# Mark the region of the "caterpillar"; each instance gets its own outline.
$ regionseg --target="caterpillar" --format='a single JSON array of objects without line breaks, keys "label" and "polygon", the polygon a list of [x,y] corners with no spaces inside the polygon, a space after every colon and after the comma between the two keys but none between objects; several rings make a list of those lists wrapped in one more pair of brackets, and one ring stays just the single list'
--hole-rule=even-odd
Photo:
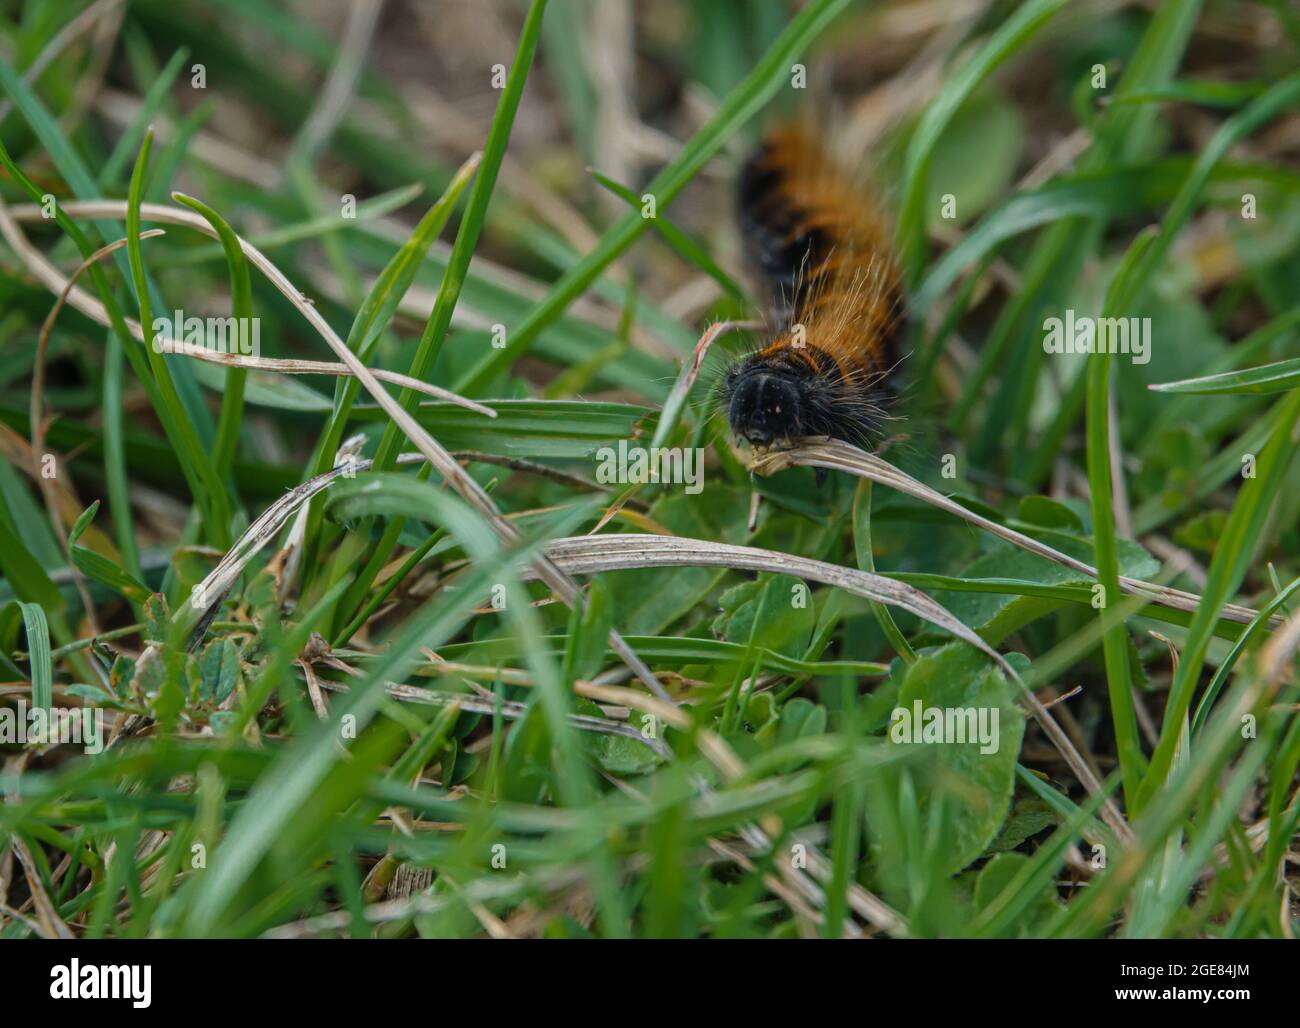
[{"label": "caterpillar", "polygon": [[834,164],[812,131],[796,124],[770,130],[740,170],[737,192],[739,228],[749,259],[766,286],[768,307],[775,331],[769,342],[729,368],[720,380],[719,397],[733,434],[760,450],[804,436],[829,436],[865,447],[879,430],[890,396],[885,385],[898,360],[902,299],[900,275],[892,253],[888,226],[863,189]]}]

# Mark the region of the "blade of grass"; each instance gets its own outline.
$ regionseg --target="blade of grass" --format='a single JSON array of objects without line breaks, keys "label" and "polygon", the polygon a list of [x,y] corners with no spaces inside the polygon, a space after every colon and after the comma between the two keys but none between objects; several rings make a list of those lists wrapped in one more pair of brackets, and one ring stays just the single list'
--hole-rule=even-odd
[{"label": "blade of grass", "polygon": [[27,646],[31,668],[32,696],[32,708],[50,712],[53,706],[52,663],[49,630],[44,610],[39,604],[19,602],[27,637]]},{"label": "blade of grass", "polygon": [[1164,383],[1151,384],[1147,388],[1159,392],[1202,395],[1245,394],[1265,394],[1288,391],[1300,387],[1300,359],[1293,359],[1256,367]]},{"label": "blade of grass", "polygon": [[[709,255],[702,246],[688,236],[670,220],[656,212],[654,219],[655,227],[671,247],[683,258],[697,267],[715,281],[723,291],[741,303],[748,303],[745,292]],[[644,202],[630,190],[597,171],[589,168],[589,173],[596,182],[635,209],[640,211]]]},{"label": "blade of grass", "polygon": [[[474,154],[462,165],[441,197],[430,207],[411,235],[386,264],[365,298],[349,332],[346,344],[363,361],[368,360],[382,330],[389,322],[414,278],[423,256],[446,224],[460,197],[478,168],[481,156]],[[327,472],[332,466],[358,394],[359,383],[348,379],[336,387],[333,412],[317,447],[316,458],[310,473],[317,475]],[[308,517],[304,544],[310,554],[319,543],[320,518],[318,505],[312,507]]]},{"label": "blade of grass", "polygon": [[1259,613],[1240,633],[1207,686],[1197,707],[1192,724],[1192,735],[1197,735],[1204,726],[1215,701],[1241,655],[1249,643],[1267,622],[1274,611],[1285,607],[1286,600],[1300,587],[1300,578],[1296,578],[1285,589],[1279,590],[1274,598],[1260,609]]},{"label": "blade of grass", "polygon": [[[1088,357],[1086,409],[1086,461],[1098,586],[1101,590],[1097,616],[1104,618],[1111,601],[1121,596],[1117,538],[1113,510],[1114,476],[1123,470],[1112,466],[1110,430],[1111,353],[1101,351]],[[1112,719],[1127,808],[1134,809],[1144,763],[1130,678],[1128,629],[1122,621],[1110,622],[1103,633],[1103,654]],[[1117,272],[1112,291],[1103,305],[1108,317],[1118,309],[1113,296],[1153,242],[1151,233],[1140,234]]]},{"label": "blade of grass", "polygon": [[[57,122],[6,60],[0,59],[0,87],[6,90],[76,196],[83,200],[95,199],[102,191]],[[175,369],[181,399],[194,427],[206,434],[211,431],[210,421],[187,364],[179,364]],[[144,362],[124,336],[122,342],[137,374],[146,385],[151,402],[162,418],[166,413],[161,407],[162,399],[156,386],[141,369]],[[56,203],[55,217],[61,227],[72,236],[84,258],[89,256],[98,246],[79,231],[69,231],[69,223]],[[103,243],[123,237],[122,225],[117,221],[98,219],[94,222]],[[133,289],[137,286],[130,267],[129,254],[114,252],[113,260],[126,282]],[[39,205],[46,191],[29,184],[19,172],[15,177]],[[92,269],[91,276],[98,288],[103,274]],[[15,171],[6,154],[1,159]],[[104,303],[111,309],[113,304],[106,298]]]},{"label": "blade of grass", "polygon": [[166,98],[189,53],[188,48],[180,47],[174,53],[152,83],[131,123],[119,137],[115,147],[101,167],[97,177],[103,193],[120,186],[119,179],[140,144],[152,120]]},{"label": "blade of grass", "polygon": [[[1261,534],[1266,517],[1294,454],[1289,439],[1300,416],[1300,391],[1290,393],[1275,406],[1269,420],[1270,434],[1257,463],[1256,477],[1244,481],[1211,562],[1203,598],[1193,620],[1171,688],[1160,737],[1139,795],[1143,804],[1165,783],[1181,724],[1186,716],[1219,610],[1241,584]],[[1300,73],[1292,73],[1222,124],[1205,148],[1161,224],[1160,233],[1116,285],[1115,310],[1131,307],[1148,283],[1180,228],[1187,223],[1213,167],[1231,146],[1300,101]]]},{"label": "blade of grass", "polygon": [[[872,482],[865,478],[860,480],[854,496],[853,513],[853,539],[856,561],[859,568],[872,574],[876,573],[871,541],[871,512]],[[871,610],[887,640],[896,653],[907,664],[914,663],[917,658],[916,653],[899,628],[887,606],[876,601],[871,601]]]},{"label": "blade of grass", "polygon": [[[253,320],[250,275],[246,259],[233,231],[222,217],[201,201],[180,193],[172,192],[173,199],[203,216],[218,234],[228,263],[231,292],[231,314],[244,332],[250,331]],[[243,407],[246,370],[232,366],[226,373],[226,382],[218,424],[216,445],[213,460],[216,473],[223,481],[228,480],[236,451]]]},{"label": "blade of grass", "polygon": [[[337,747],[346,718],[355,730],[351,737],[359,739],[384,698],[383,681],[400,678],[420,657],[420,650],[440,644],[466,621],[475,602],[490,591],[491,584],[513,574],[530,547],[504,551],[494,533],[461,501],[428,485],[419,497],[421,516],[431,518],[460,539],[477,558],[460,589],[424,606],[407,624],[362,680],[354,684],[342,702],[332,709],[331,718],[286,747],[241,807],[211,861],[210,873],[194,881],[187,913],[186,933],[201,936],[218,933],[230,917],[238,891],[268,852],[285,821],[339,761]],[[551,726],[557,740],[565,740],[569,725],[563,716]],[[376,479],[351,485],[395,487]],[[418,484],[402,480],[402,489]]]},{"label": "blade of grass", "polygon": [[1186,715],[1211,640],[1211,626],[1223,604],[1240,587],[1263,530],[1264,523],[1294,455],[1291,438],[1300,419],[1300,390],[1280,401],[1269,416],[1270,436],[1258,458],[1256,477],[1244,480],[1217,544],[1209,569],[1204,595],[1191,624],[1172,683],[1159,742],[1152,756],[1139,796],[1144,806],[1165,783],[1178,737],[1177,725]]},{"label": "blade of grass", "polygon": [[[412,377],[425,378],[431,371],[440,351],[480,235],[536,49],[547,0],[533,0],[520,35],[518,47],[484,145],[481,165],[470,192],[463,218],[454,243],[443,280],[408,372]],[[388,425],[376,453],[376,461],[380,470],[389,467],[401,444],[397,425]],[[414,394],[403,392],[398,402],[409,411],[417,400]]]}]

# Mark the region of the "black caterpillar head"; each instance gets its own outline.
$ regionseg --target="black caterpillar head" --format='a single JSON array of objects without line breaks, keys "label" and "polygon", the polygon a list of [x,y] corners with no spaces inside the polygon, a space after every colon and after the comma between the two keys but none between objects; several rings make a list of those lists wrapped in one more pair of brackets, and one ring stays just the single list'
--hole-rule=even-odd
[{"label": "black caterpillar head", "polygon": [[759,354],[741,361],[725,375],[720,385],[719,396],[733,434],[756,447],[765,448],[794,439],[812,436],[831,436],[863,447],[879,427],[880,411],[868,389],[845,381],[837,375],[801,364]]},{"label": "black caterpillar head", "polygon": [[803,411],[805,407],[806,383],[799,373],[790,368],[751,359],[733,369],[723,381],[723,393],[729,424],[734,434],[754,446],[767,447],[776,442],[805,435],[801,428]]}]

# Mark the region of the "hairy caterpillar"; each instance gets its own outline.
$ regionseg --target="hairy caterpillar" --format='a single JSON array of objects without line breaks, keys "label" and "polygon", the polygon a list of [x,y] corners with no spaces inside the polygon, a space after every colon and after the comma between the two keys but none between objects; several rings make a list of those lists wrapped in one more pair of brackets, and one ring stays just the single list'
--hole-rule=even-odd
[{"label": "hairy caterpillar", "polygon": [[891,252],[889,228],[861,188],[836,167],[812,133],[796,125],[771,130],[741,169],[737,194],[740,229],[749,257],[766,284],[776,334],[768,343],[731,367],[721,379],[719,395],[733,433],[759,448],[805,436],[832,436],[860,446],[868,442],[884,418],[885,382],[896,363],[902,298],[899,274]]}]

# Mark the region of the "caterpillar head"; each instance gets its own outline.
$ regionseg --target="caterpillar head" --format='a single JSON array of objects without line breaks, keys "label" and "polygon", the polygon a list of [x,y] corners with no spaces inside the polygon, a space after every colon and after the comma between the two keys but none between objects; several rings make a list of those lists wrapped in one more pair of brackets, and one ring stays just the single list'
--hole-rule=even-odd
[{"label": "caterpillar head", "polygon": [[798,438],[828,436],[866,447],[885,417],[878,402],[876,376],[844,378],[827,357],[810,347],[808,361],[794,361],[785,353],[756,352],[730,369],[720,383],[718,395],[733,434],[760,450]]},{"label": "caterpillar head", "polygon": [[756,447],[767,448],[776,442],[806,435],[803,416],[808,406],[807,377],[790,367],[750,360],[733,369],[724,379],[722,391],[729,424],[733,433]]}]

